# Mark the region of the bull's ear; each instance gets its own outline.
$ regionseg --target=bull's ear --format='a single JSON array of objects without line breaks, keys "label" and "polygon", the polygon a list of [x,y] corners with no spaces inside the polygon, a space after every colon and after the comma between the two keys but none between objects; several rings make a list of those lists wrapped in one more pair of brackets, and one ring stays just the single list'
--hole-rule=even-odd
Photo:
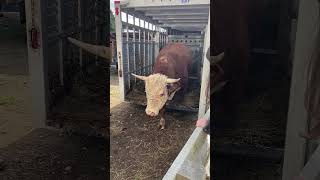
[{"label": "bull's ear", "polygon": [[213,62],[215,64],[219,62],[224,58],[224,54],[226,53],[223,52],[221,53],[220,54],[216,56],[212,56],[210,60],[212,64]]},{"label": "bull's ear", "polygon": [[167,78],[166,83],[175,83],[179,81],[180,79],[181,78],[175,79]]},{"label": "bull's ear", "polygon": [[131,73],[131,74],[137,78],[145,81],[147,77],[146,76],[142,76]]}]

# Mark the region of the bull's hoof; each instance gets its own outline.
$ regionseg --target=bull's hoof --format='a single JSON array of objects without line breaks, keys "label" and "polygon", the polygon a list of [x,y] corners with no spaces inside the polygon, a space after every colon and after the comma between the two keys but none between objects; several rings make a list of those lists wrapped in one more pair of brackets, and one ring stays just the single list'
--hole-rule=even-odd
[{"label": "bull's hoof", "polygon": [[160,130],[164,130],[165,129],[164,125],[159,124],[158,127]]}]

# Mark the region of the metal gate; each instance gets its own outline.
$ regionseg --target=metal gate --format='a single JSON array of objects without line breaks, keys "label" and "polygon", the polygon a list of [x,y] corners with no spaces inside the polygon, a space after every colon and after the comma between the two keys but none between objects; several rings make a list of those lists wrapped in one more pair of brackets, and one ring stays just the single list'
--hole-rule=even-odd
[{"label": "metal gate", "polygon": [[136,81],[136,79],[131,77],[131,72],[140,75],[149,75],[152,71],[153,65],[158,52],[167,42],[167,31],[163,29],[158,26],[150,19],[146,18],[140,14],[133,11],[126,10],[120,9],[120,5],[116,3],[116,13],[115,17],[116,21],[116,28],[117,32],[122,32],[116,34],[117,38],[117,46],[118,66],[120,93],[120,98],[125,101],[125,94],[127,94],[132,86]]},{"label": "metal gate", "polygon": [[193,59],[192,66],[192,70],[191,75],[194,75],[190,78],[199,79],[200,79],[201,75],[202,57],[203,48],[204,42],[203,43],[204,35],[199,34],[199,35],[190,34],[186,34],[184,35],[168,35],[168,42],[171,43],[181,43],[185,45],[191,49],[192,51],[193,56],[192,61]]},{"label": "metal gate", "polygon": [[46,85],[47,103],[49,106],[53,104],[59,91],[61,91],[62,87],[72,84],[72,80],[77,73],[88,68],[91,65],[97,62],[98,57],[81,50],[68,42],[66,38],[71,37],[95,44],[107,44],[109,19],[109,1],[105,0],[77,0],[73,1],[61,0],[56,0],[52,1],[46,0],[42,12],[44,19],[44,35],[43,46],[44,50],[45,66]]}]

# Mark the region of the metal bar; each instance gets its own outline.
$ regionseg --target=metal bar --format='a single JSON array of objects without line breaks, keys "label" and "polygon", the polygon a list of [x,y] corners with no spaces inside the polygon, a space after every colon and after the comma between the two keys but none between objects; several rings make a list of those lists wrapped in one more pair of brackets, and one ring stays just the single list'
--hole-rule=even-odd
[{"label": "metal bar", "polygon": [[204,45],[202,57],[203,61],[203,66],[201,82],[201,86],[199,103],[199,107],[198,118],[202,117],[204,114],[208,105],[209,104],[208,99],[210,99],[210,93],[209,89],[210,89],[209,85],[210,79],[210,63],[208,59],[206,58],[205,53],[210,45],[210,12],[207,25],[205,33],[204,41]]},{"label": "metal bar", "polygon": [[[159,45],[160,34],[158,30],[160,29],[158,28],[160,27],[156,26],[155,38],[154,43],[155,41],[155,50],[154,59],[155,57],[156,58],[159,52],[160,43]],[[154,60],[155,63],[155,59]]]},{"label": "metal bar", "polygon": [[169,40],[168,37],[168,31],[167,29],[166,36],[166,44],[167,44]]},{"label": "metal bar", "polygon": [[[140,27],[139,29],[139,66],[142,67],[142,63],[141,48],[141,29]],[[140,26],[141,24],[141,19],[139,19],[139,28]],[[143,73],[141,68],[140,76],[142,73]]]},{"label": "metal bar", "polygon": [[[58,54],[59,62],[59,73],[60,83],[62,87],[64,84],[64,73],[63,50],[63,43],[62,39],[59,39],[58,45],[59,47],[59,56]],[[58,12],[57,16],[58,14],[58,30],[60,34],[62,31],[62,22],[61,11],[62,7],[61,4],[61,0],[57,0],[58,5],[57,6]]]},{"label": "metal bar", "polygon": [[208,6],[210,5],[210,1],[208,0],[193,0],[195,1],[186,0],[182,1],[178,0],[169,0],[171,1],[165,0],[167,1],[159,0],[136,0],[134,1],[126,1],[122,3],[123,6],[128,7],[155,7],[162,6],[167,7],[186,6]]},{"label": "metal bar", "polygon": [[[78,24],[79,28],[82,27],[82,15],[81,4],[81,0],[78,0]],[[82,68],[83,62],[83,52],[81,48],[79,48],[79,63]],[[80,30],[79,38],[81,42],[83,39],[83,34]]]},{"label": "metal bar", "polygon": [[175,24],[194,24],[192,23],[201,24],[206,24],[208,19],[165,19],[163,20],[159,20],[159,23],[172,24],[172,23]]},{"label": "metal bar", "polygon": [[[151,64],[154,64],[154,41],[153,36],[154,38],[154,32],[152,32],[150,37],[151,43],[150,52]],[[150,74],[153,70],[153,67],[151,65],[150,70]]]},{"label": "metal bar", "polygon": [[158,18],[163,17],[186,17],[201,16],[201,17],[204,16],[207,18],[208,14],[208,12],[191,12],[181,11],[180,13],[169,11],[171,12],[164,13],[166,12],[146,12],[145,14],[146,16],[155,17],[160,17]]},{"label": "metal bar", "polygon": [[[147,38],[147,42],[148,42],[147,46],[148,52],[148,57],[147,62],[148,60],[148,66],[149,66],[151,62],[149,61],[151,61],[150,56],[150,31],[148,31]],[[150,73],[150,68],[147,69],[148,73],[149,75]],[[148,29],[150,29],[150,23],[148,23]]]},{"label": "metal bar", "polygon": [[[187,27],[189,31],[192,31],[192,28],[196,28],[200,29],[199,28],[203,29],[206,25],[206,23],[195,24],[191,23],[185,23],[183,24],[179,23],[179,24],[177,23],[175,24],[159,24],[160,27],[169,27],[174,28],[177,30],[179,29],[176,29],[178,27],[183,27],[187,29]],[[176,35],[180,34],[182,33],[180,33],[177,31]]]},{"label": "metal bar", "polygon": [[[144,29],[143,34],[143,47],[144,51],[143,56],[143,66],[146,66],[146,30],[145,32],[146,21],[144,21],[144,26],[143,24]],[[146,75],[147,73],[144,69],[143,75]]]},{"label": "metal bar", "polygon": [[[129,23],[123,22],[123,25],[127,26],[131,28],[142,29],[144,29],[144,28],[139,27],[135,25]],[[146,31],[149,32],[149,31],[152,32],[152,30],[145,29]]]},{"label": "metal bar", "polygon": [[122,50],[123,46],[122,42],[123,36],[122,24],[121,15],[121,11],[120,4],[119,2],[115,2],[115,8],[118,8],[118,15],[116,12],[115,17],[116,40],[117,46],[118,65],[119,89],[120,89],[120,100],[123,101],[125,100],[124,79],[123,64],[123,58],[122,60],[123,54]]},{"label": "metal bar", "polygon": [[145,20],[143,21],[151,22],[155,24],[158,22],[156,21],[151,18],[146,16],[138,11],[136,11],[133,9],[126,9],[126,13],[127,12],[130,14],[135,14],[135,16],[139,18]]},{"label": "metal bar", "polygon": [[[30,89],[32,100],[31,106],[32,116],[32,125],[33,129],[46,127],[47,106],[46,87],[46,75],[47,73],[45,69],[46,61],[44,46],[43,45],[47,43],[44,38],[39,38],[40,44],[39,49],[33,49],[30,43],[27,43],[28,53],[27,52],[28,58],[29,76],[31,83]],[[44,24],[44,15],[45,3],[42,1],[25,1],[26,19],[26,26],[27,32],[33,28],[32,24],[36,25],[39,35],[39,37],[42,37],[47,33],[43,32]],[[29,42],[31,39],[30,33],[27,33],[27,38]]]},{"label": "metal bar", "polygon": [[128,72],[123,73],[126,74],[130,75],[131,73],[135,73],[143,69],[146,69],[153,66],[153,64],[150,64],[150,65],[139,68],[137,70],[133,70]]},{"label": "metal bar", "polygon": [[[126,34],[127,38],[126,36],[127,42],[126,46],[127,52],[126,50],[127,56],[127,64],[128,62],[127,67],[129,72],[130,70],[130,58],[129,43],[129,27],[127,24],[126,29]],[[128,75],[128,87],[130,90],[130,75]],[[128,13],[126,13],[126,23],[129,24],[128,21]]]},{"label": "metal bar", "polygon": [[198,5],[186,6],[188,5],[182,6],[165,6],[153,7],[147,6],[149,7],[136,7],[134,8],[138,11],[144,11],[148,12],[153,11],[157,11],[162,9],[174,11],[177,10],[199,10],[197,11],[207,10],[209,9],[209,5],[211,4],[206,4],[204,5]]},{"label": "metal bar", "polygon": [[153,16],[152,19],[157,20],[165,20],[163,21],[168,20],[206,20],[209,18],[206,16],[198,16],[192,15],[194,16],[163,16],[165,17],[161,16],[160,17],[156,16]]},{"label": "metal bar", "polygon": [[[136,36],[135,28],[133,28],[133,50],[134,54],[133,52],[134,55],[133,56],[134,70],[136,70],[136,38],[135,34]],[[135,16],[133,13],[133,24],[135,24]],[[136,78],[134,78],[134,83],[136,83]]]},{"label": "metal bar", "polygon": [[[95,34],[95,41],[97,45],[99,44],[100,46],[100,42],[98,42],[98,35],[99,29],[98,31],[99,27],[97,24],[98,18],[97,13],[95,13],[94,20],[96,25]],[[98,66],[98,57],[96,54],[95,59],[95,65]],[[97,1],[95,1],[95,5],[93,6],[97,6]]]}]

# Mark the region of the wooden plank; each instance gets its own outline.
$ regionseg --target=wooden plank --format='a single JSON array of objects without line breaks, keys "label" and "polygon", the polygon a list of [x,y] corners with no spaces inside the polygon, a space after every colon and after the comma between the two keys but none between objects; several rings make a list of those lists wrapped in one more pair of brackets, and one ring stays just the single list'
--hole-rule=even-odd
[{"label": "wooden plank", "polygon": [[[45,12],[44,11],[44,6],[43,1],[34,1],[28,0],[25,2],[26,16],[26,24],[28,48],[28,59],[29,71],[30,75],[29,76],[31,83],[32,81],[30,90],[32,102],[31,105],[33,122],[33,128],[40,128],[45,127],[46,121],[46,113],[47,103],[46,98],[45,71],[44,66],[45,68],[45,63],[44,44],[47,42],[44,42],[44,35],[42,31],[44,23],[44,20],[42,16]],[[34,2],[34,24],[37,29],[39,33],[39,41],[40,45],[38,49],[33,49],[31,46],[31,42],[30,31],[32,28],[32,2]]]},{"label": "wooden plank", "polygon": [[306,144],[305,140],[299,137],[298,134],[300,132],[307,131],[308,116],[304,106],[304,93],[306,85],[306,73],[307,61],[312,53],[313,40],[315,39],[317,23],[319,21],[317,17],[318,15],[318,4],[317,0],[312,0],[308,1],[300,1],[295,47],[291,85],[287,127],[285,152],[283,168],[283,173],[282,180],[292,180],[302,168],[304,164],[305,160]]}]

